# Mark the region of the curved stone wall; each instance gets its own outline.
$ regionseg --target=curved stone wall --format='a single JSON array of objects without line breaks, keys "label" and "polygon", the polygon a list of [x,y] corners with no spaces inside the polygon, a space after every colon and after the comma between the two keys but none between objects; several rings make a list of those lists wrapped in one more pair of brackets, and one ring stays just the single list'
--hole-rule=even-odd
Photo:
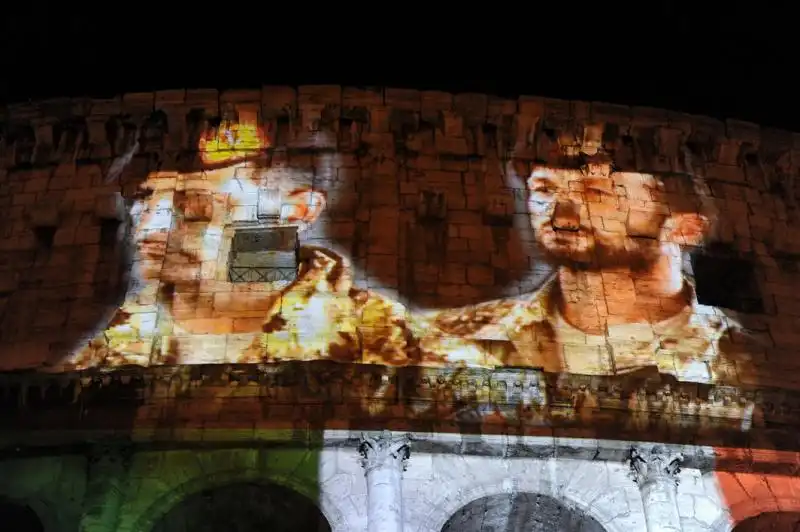
[{"label": "curved stone wall", "polygon": [[[794,134],[734,121],[723,122],[659,110],[528,97],[510,101],[483,95],[322,86],[236,91],[187,90],[125,95],[111,100],[58,100],[9,107],[0,116],[2,176],[5,201],[1,247],[8,274],[3,277],[5,368],[58,365],[105,320],[126,288],[126,255],[114,245],[142,180],[161,172],[168,188],[170,176],[209,172],[197,149],[210,149],[203,136],[223,124],[247,122],[263,129],[264,141],[225,152],[228,159],[238,154],[295,172],[291,178],[327,192],[327,214],[304,236],[305,242],[350,253],[357,284],[389,295],[410,308],[449,308],[518,295],[536,288],[552,270],[532,246],[533,235],[526,219],[525,177],[533,165],[555,166],[600,152],[610,157],[615,172],[689,173],[703,177],[718,216],[704,250],[720,259],[693,266],[706,278],[723,261],[741,260],[740,267],[755,269],[749,278],[728,277],[741,291],[732,301],[724,301],[725,286],[706,289],[704,299],[767,316],[748,325],[748,331],[767,341],[749,374],[732,368],[725,373],[735,382],[780,384],[791,375],[793,335],[796,302],[788,289],[796,282],[794,255],[799,252],[795,177],[798,142]],[[443,224],[424,227],[427,194],[441,194],[446,202]],[[37,249],[53,246],[47,258]],[[447,249],[447,259],[435,254]]]},{"label": "curved stone wall", "polygon": [[[84,464],[89,473],[70,498],[64,485],[26,474],[24,483],[0,485],[0,492],[18,500],[40,500],[42,521],[81,523],[82,529],[145,530],[184,497],[220,484],[253,480],[282,482],[315,500],[335,531],[367,529],[368,489],[353,448],[300,457],[253,450],[265,440],[301,448],[328,442],[330,429],[392,428],[421,434],[456,433],[457,443],[432,442],[413,456],[403,481],[407,530],[439,531],[459,509],[484,497],[523,492],[550,496],[593,517],[605,530],[644,530],[646,509],[620,449],[642,438],[718,446],[704,457],[696,448],[675,492],[680,510],[673,517],[686,530],[728,530],[748,516],[788,508],[797,482],[783,470],[796,456],[752,449],[795,449],[800,400],[796,370],[800,238],[796,187],[800,138],[792,133],[656,110],[528,97],[508,101],[485,95],[309,86],[226,92],[191,90],[126,95],[114,100],[52,101],[8,108],[0,116],[0,298],[0,381],[4,447],[58,456],[66,447],[113,432],[143,444],[238,446],[234,458],[177,450],[172,458],[143,448],[125,457],[95,449],[63,461],[77,479]],[[237,230],[292,227],[287,246],[267,250],[297,263],[277,265],[298,278],[251,278],[263,250]],[[606,438],[574,460],[575,446],[562,442],[542,455],[541,445],[489,445],[491,438],[554,437]],[[606,328],[601,334],[564,310],[589,298]],[[48,458],[3,460],[2,471],[34,470]],[[616,327],[636,309],[649,308],[645,328]],[[603,252],[581,255],[582,246],[605,238]]]}]

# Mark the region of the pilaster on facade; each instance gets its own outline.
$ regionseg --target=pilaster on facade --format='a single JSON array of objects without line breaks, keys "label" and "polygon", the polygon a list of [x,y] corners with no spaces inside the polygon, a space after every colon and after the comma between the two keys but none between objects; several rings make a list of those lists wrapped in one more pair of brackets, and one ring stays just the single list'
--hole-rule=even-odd
[{"label": "pilaster on facade", "polygon": [[680,468],[684,458],[682,453],[672,452],[663,445],[632,447],[630,454],[630,464],[632,477],[640,489],[647,528],[648,532],[680,532],[682,529],[677,501],[677,487],[679,479]]},{"label": "pilaster on facade", "polygon": [[396,436],[387,430],[375,435],[363,435],[359,444],[360,462],[365,471],[367,483],[368,525],[369,532],[401,532],[403,528],[402,475],[406,469],[410,453],[410,440],[407,435]]}]

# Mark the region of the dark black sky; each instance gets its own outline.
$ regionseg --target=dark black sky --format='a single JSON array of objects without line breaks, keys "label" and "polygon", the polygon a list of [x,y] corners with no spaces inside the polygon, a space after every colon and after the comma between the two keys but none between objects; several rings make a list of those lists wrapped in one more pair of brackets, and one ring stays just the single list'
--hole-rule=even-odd
[{"label": "dark black sky", "polygon": [[719,117],[732,117],[800,131],[800,110],[796,95],[800,48],[792,39],[794,14],[789,6],[763,7],[752,3],[652,0],[648,2],[570,3],[554,9],[534,3],[483,2],[439,15],[420,8],[378,3],[360,13],[324,12],[307,3],[287,11],[250,10],[235,1],[199,4],[193,10],[166,2],[160,8],[114,3],[90,15],[78,13],[72,5],[39,3],[14,7],[19,11],[0,20],[3,51],[0,55],[0,102],[63,96],[110,96],[119,92],[188,87],[236,88],[274,84],[326,83],[485,92],[506,96],[528,94],[659,107]]}]

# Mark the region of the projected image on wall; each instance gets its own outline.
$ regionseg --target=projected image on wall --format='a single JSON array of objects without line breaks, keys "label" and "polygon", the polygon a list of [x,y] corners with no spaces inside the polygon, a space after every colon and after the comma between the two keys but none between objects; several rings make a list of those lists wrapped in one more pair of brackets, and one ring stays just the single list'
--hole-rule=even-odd
[{"label": "projected image on wall", "polygon": [[736,350],[728,332],[738,324],[719,308],[698,303],[692,280],[684,275],[686,250],[702,246],[717,217],[702,180],[689,174],[661,175],[613,171],[608,161],[596,158],[575,167],[528,166],[524,177],[525,211],[537,245],[553,272],[551,278],[533,291],[474,304],[416,308],[385,291],[356,282],[359,272],[347,251],[317,244],[306,235],[329,214],[329,192],[315,183],[313,171],[277,164],[259,164],[251,155],[267,146],[263,132],[253,123],[243,122],[224,126],[200,141],[205,169],[194,173],[155,172],[142,182],[131,210],[131,238],[135,253],[129,290],[113,321],[64,364],[71,369],[132,365],[245,363],[321,360],[418,367],[525,367],[547,372],[592,375],[624,375],[647,369],[691,382],[723,382],[731,372],[741,371],[748,357]]}]

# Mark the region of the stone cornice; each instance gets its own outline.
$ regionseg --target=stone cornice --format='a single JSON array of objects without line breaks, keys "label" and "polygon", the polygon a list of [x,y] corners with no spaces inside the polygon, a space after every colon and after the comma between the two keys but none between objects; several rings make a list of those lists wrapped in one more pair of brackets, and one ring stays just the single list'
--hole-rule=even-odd
[{"label": "stone cornice", "polygon": [[[319,429],[373,429],[403,427],[416,432],[447,432],[467,434],[551,435],[582,438],[659,439],[666,442],[790,449],[800,449],[792,430],[800,423],[800,397],[788,391],[775,389],[752,390],[733,387],[671,382],[664,376],[643,379],[550,375],[530,370],[461,370],[401,368],[388,372],[381,366],[321,362],[284,363],[275,366],[235,365],[133,367],[49,375],[37,372],[0,374],[3,401],[1,413],[6,429],[27,431],[67,429],[87,431],[156,431],[168,425],[171,430],[224,429],[247,438],[260,429],[291,429],[302,419],[301,426]],[[746,431],[742,426],[742,412],[751,403],[763,416]],[[389,390],[379,396],[370,391],[377,382]]]},{"label": "stone cornice", "polygon": [[[147,429],[99,435],[77,430],[72,436],[66,431],[41,431],[29,434],[26,441],[23,433],[7,434],[0,433],[0,460],[74,454],[92,456],[110,451],[125,459],[137,453],[183,451],[204,451],[226,449],[271,449],[303,447],[319,451],[338,448],[357,449],[362,441],[363,432],[358,430],[321,430],[298,427],[292,431],[254,430],[249,439],[231,438],[228,430],[199,429],[172,431],[159,438]],[[630,462],[631,442],[588,438],[568,438],[556,436],[474,435],[440,432],[417,432],[393,431],[393,438],[408,437],[415,454],[459,454],[468,456],[516,459],[553,459],[598,460],[622,464]],[[795,452],[739,448],[711,447],[689,444],[666,444],[643,441],[635,444],[639,448],[658,446],[671,453],[683,455],[682,467],[687,469],[727,471],[731,472],[794,475],[800,470],[800,453]]]},{"label": "stone cornice", "polygon": [[217,119],[247,114],[255,117],[269,136],[269,151],[291,148],[334,149],[340,152],[359,152],[369,147],[413,158],[435,152],[442,157],[475,159],[512,156],[522,160],[549,161],[582,146],[590,151],[598,147],[613,155],[616,168],[643,171],[688,171],[705,173],[709,179],[737,183],[752,180],[769,189],[793,172],[793,162],[800,153],[800,134],[767,128],[736,120],[720,120],[657,109],[526,96],[513,100],[475,93],[461,94],[388,88],[363,89],[330,85],[321,86],[268,86],[254,90],[175,90],[126,94],[112,99],[61,99],[0,107],[0,165],[10,169],[107,160],[121,156],[134,139],[139,139],[136,154],[158,156],[160,170],[191,164],[186,157],[178,164],[175,154],[197,151],[197,135]]}]

